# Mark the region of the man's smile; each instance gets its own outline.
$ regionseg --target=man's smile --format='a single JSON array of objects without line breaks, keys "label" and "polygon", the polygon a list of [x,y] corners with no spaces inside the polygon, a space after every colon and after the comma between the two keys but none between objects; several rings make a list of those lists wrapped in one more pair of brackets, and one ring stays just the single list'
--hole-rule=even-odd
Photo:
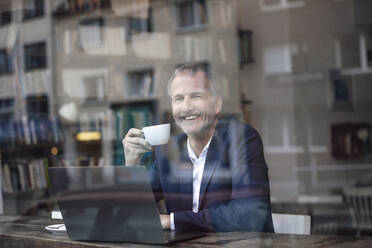
[{"label": "man's smile", "polygon": [[193,120],[197,118],[199,116],[195,115],[191,115],[193,116],[187,116],[183,118],[186,120]]},{"label": "man's smile", "polygon": [[182,121],[192,121],[198,119],[202,114],[195,111],[189,111],[191,112],[182,113],[178,115],[178,119]]}]

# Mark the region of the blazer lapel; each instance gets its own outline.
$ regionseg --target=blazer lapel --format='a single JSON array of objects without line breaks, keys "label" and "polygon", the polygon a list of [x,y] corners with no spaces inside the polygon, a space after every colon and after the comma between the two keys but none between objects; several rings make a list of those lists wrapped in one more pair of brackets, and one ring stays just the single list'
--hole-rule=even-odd
[{"label": "blazer lapel", "polygon": [[208,186],[217,166],[219,162],[218,160],[219,150],[218,146],[219,146],[218,142],[218,138],[214,136],[211,141],[210,146],[208,150],[207,156],[204,168],[203,173],[200,191],[199,201],[199,205],[200,207],[202,202]]},{"label": "blazer lapel", "polygon": [[178,165],[179,178],[180,194],[179,194],[181,199],[180,199],[182,203],[183,209],[192,209],[192,205],[193,205],[192,201],[193,187],[193,167],[188,155],[186,142],[183,140],[180,145],[180,152],[181,150],[180,162]]}]

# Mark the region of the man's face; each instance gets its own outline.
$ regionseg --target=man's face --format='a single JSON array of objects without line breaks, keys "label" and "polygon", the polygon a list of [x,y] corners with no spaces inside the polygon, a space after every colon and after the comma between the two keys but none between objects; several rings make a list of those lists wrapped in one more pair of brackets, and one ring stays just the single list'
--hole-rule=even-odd
[{"label": "man's face", "polygon": [[205,72],[198,72],[193,75],[182,73],[176,76],[173,80],[171,87],[171,96],[173,115],[177,125],[188,135],[199,135],[210,129],[213,125],[217,117],[221,110],[222,104],[222,100],[219,98],[214,98],[209,90],[209,83],[204,73]]}]

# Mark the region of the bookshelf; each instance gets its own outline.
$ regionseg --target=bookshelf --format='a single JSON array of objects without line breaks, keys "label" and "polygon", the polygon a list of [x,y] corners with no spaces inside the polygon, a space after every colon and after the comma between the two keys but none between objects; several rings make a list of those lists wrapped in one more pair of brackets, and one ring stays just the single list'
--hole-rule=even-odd
[{"label": "bookshelf", "polygon": [[58,153],[62,151],[62,147],[63,137],[61,127],[58,121],[46,119],[33,119],[26,121],[18,121],[0,123],[0,134],[1,178],[2,184],[1,191],[3,198],[3,207],[4,213],[13,215],[20,214],[26,214],[35,206],[48,197],[49,193],[48,187],[49,183],[48,179],[47,168],[53,164]]},{"label": "bookshelf", "polygon": [[[157,122],[157,101],[150,99],[148,100],[132,101],[116,103],[112,104],[111,108],[113,112],[113,128],[114,132],[113,147],[113,165],[124,165],[124,154],[123,149],[122,140],[130,128],[135,128],[142,129],[142,127],[152,125]],[[153,154],[149,153],[144,155],[143,164],[146,165],[151,164]]]}]

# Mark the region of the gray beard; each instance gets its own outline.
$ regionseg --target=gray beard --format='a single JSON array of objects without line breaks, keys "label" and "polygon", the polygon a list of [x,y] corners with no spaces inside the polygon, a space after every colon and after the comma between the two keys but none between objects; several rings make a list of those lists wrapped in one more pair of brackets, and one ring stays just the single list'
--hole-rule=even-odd
[{"label": "gray beard", "polygon": [[188,136],[202,136],[208,133],[209,129],[213,126],[214,123],[217,118],[215,116],[214,118],[209,120],[206,124],[207,125],[203,125],[199,130],[189,133],[184,130],[176,121],[177,126]]}]

